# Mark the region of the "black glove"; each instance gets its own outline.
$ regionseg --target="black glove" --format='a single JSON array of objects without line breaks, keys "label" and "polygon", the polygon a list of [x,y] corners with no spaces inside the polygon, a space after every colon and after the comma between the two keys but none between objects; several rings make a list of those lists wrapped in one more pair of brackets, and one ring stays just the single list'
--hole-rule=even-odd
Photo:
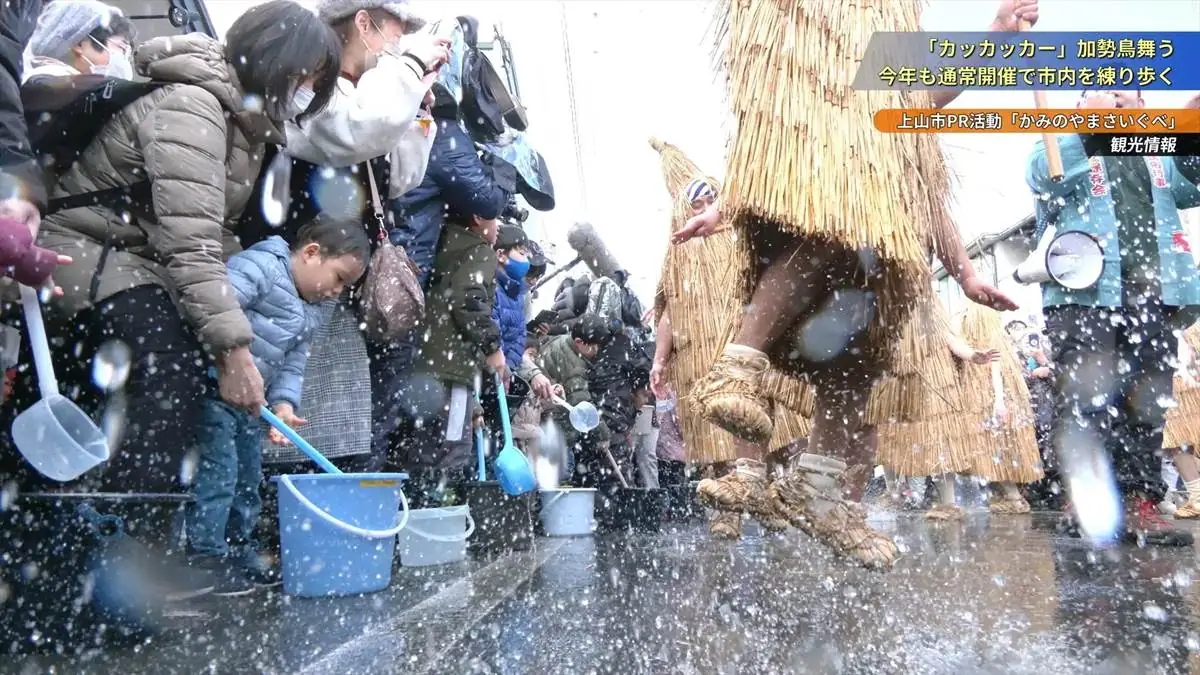
[{"label": "black glove", "polygon": [[486,151],[481,153],[480,159],[486,166],[490,168],[493,181],[502,189],[511,194],[516,194],[517,190],[517,170],[515,166],[491,153]]}]

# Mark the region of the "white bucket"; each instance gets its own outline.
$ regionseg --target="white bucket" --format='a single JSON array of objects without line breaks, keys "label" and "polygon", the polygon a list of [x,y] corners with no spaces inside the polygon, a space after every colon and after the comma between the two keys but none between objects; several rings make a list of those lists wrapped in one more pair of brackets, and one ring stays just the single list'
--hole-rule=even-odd
[{"label": "white bucket", "polygon": [[540,491],[541,506],[540,516],[546,535],[554,537],[591,536],[595,528],[594,507],[596,489],[589,488],[567,488]]},{"label": "white bucket", "polygon": [[468,505],[410,510],[408,526],[399,533],[397,546],[401,565],[414,567],[446,564],[465,560],[467,551],[467,540],[474,531],[475,524],[470,515]]}]

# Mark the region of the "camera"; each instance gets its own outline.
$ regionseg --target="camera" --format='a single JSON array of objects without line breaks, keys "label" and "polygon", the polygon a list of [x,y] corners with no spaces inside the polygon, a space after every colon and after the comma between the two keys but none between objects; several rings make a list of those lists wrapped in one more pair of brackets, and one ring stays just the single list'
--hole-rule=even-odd
[{"label": "camera", "polygon": [[515,223],[524,223],[529,216],[529,211],[518,206],[514,200],[510,200],[501,213],[499,217],[503,220]]}]

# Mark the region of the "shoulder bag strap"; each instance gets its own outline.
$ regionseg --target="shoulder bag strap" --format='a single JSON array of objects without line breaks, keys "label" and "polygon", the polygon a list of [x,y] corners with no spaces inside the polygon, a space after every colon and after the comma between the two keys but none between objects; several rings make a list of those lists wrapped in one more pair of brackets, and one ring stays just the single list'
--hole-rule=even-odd
[{"label": "shoulder bag strap", "polygon": [[371,194],[372,206],[378,230],[377,235],[379,241],[381,242],[387,239],[387,232],[385,224],[385,214],[371,163],[369,161],[364,164],[367,173]]}]

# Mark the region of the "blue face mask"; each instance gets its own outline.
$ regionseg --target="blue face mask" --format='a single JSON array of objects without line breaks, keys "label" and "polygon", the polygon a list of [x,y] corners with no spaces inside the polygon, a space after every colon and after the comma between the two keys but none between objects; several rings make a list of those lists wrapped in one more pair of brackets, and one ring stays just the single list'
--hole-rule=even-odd
[{"label": "blue face mask", "polygon": [[521,280],[525,278],[531,266],[530,262],[510,258],[505,264],[504,268],[509,277],[515,280]]}]

